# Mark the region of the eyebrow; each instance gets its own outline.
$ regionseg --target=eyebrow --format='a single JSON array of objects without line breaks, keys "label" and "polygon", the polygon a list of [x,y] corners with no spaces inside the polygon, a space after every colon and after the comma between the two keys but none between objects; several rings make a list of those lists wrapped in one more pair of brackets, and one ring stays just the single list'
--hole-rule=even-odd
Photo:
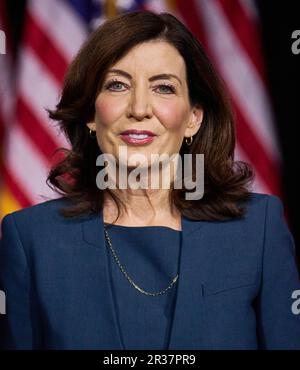
[{"label": "eyebrow", "polygon": [[[168,73],[164,73],[156,75],[155,75],[149,78],[150,83],[151,82],[157,80],[164,79],[168,79],[169,81],[172,77],[178,80],[181,85],[182,85],[182,83],[178,76]],[[129,73],[119,69],[111,69],[107,72],[110,73],[117,73],[124,76],[129,79],[132,80],[132,76]]]}]

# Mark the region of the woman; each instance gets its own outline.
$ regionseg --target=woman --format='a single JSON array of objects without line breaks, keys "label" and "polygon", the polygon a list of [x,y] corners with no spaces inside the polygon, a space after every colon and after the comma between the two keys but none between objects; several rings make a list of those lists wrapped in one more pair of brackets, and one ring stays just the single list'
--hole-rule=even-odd
[{"label": "woman", "polygon": [[[5,348],[28,349],[269,349],[300,348],[300,320],[291,294],[300,289],[293,239],[283,218],[282,205],[277,197],[253,193],[249,190],[253,176],[250,165],[234,161],[235,134],[232,112],[222,84],[199,43],[180,21],[168,13],[134,12],[118,16],[101,25],[85,43],[71,65],[66,77],[60,101],[49,117],[58,121],[71,144],[71,150],[65,150],[65,158],[51,170],[48,180],[62,197],[12,213],[4,218],[2,228],[0,287],[6,294],[7,305],[1,337]],[[197,176],[196,155],[204,154],[204,195],[193,200],[186,197],[188,186],[174,187],[177,171],[173,170],[167,187],[118,186],[125,178],[107,171],[111,186],[101,187],[99,162],[95,160],[104,153],[116,160],[117,168],[125,167],[125,177],[129,178],[138,165],[129,159],[136,155],[142,157],[140,178],[145,179],[151,167],[153,154],[179,155],[180,160],[187,154],[192,156],[191,176]],[[155,175],[166,175],[163,167]],[[126,148],[126,155],[118,150]]]}]

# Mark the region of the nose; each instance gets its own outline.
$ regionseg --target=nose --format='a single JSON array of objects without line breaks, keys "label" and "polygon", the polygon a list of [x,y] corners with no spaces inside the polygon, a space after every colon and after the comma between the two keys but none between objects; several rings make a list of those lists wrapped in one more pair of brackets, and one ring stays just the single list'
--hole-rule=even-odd
[{"label": "nose", "polygon": [[137,85],[134,89],[133,88],[131,93],[130,98],[128,105],[127,116],[128,118],[133,117],[138,120],[142,120],[145,118],[151,118],[152,116],[152,110],[151,103],[148,90],[147,89],[143,83],[141,83],[141,84],[138,88]]}]

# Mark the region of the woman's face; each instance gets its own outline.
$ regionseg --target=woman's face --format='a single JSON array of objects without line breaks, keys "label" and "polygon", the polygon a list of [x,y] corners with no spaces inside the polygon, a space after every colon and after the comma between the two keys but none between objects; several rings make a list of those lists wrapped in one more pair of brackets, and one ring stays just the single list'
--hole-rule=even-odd
[{"label": "woman's face", "polygon": [[[151,153],[160,155],[164,153],[170,155],[178,153],[185,137],[193,136],[200,127],[204,112],[199,108],[191,107],[189,102],[184,59],[172,45],[166,42],[158,40],[139,44],[133,48],[121,59],[111,67],[105,77],[104,82],[95,102],[95,117],[94,122],[86,123],[89,128],[96,131],[98,144],[103,153],[110,153],[118,160],[122,160],[119,156],[119,146],[126,146],[128,156],[138,153],[146,156],[150,163]],[[122,133],[128,130],[147,130],[155,136],[134,136]]]}]

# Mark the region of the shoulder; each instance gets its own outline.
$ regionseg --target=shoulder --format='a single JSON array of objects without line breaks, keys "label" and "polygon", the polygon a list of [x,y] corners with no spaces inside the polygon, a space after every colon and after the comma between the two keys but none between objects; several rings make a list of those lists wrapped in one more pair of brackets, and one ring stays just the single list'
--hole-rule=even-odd
[{"label": "shoulder", "polygon": [[247,248],[252,248],[257,249],[257,246],[263,246],[272,234],[276,238],[279,234],[285,234],[289,236],[289,230],[284,215],[282,202],[278,196],[251,192],[249,198],[245,201],[239,202],[239,206],[245,208],[244,216],[224,221],[215,221],[206,223],[206,229],[208,229],[211,235],[217,235],[218,240],[235,240],[238,245],[247,245]]},{"label": "shoulder", "polygon": [[254,218],[259,219],[262,221],[264,220],[272,214],[281,217],[284,210],[282,200],[278,196],[252,192],[248,200],[242,205],[246,208],[245,219],[250,219]]},{"label": "shoulder", "polygon": [[265,194],[252,192],[248,200],[241,204],[246,210],[244,215],[241,219],[235,220],[234,225],[238,224],[243,230],[249,233],[256,233],[261,235],[273,230],[276,235],[276,228],[285,228],[288,232],[287,222],[285,218],[283,202],[278,196],[274,195]]},{"label": "shoulder", "polygon": [[[270,255],[268,259],[271,260],[279,256],[282,256],[284,253],[292,255],[295,253],[295,245],[293,236],[290,230],[285,216],[283,203],[279,197],[274,195],[268,195],[264,194],[252,193],[250,198],[247,203],[247,211],[245,215],[245,224],[242,228],[247,231],[248,238],[255,240],[261,235],[266,256]],[[283,256],[282,261],[284,260]]]},{"label": "shoulder", "polygon": [[73,227],[82,223],[83,220],[86,216],[67,218],[60,213],[60,209],[65,208],[71,205],[71,201],[66,198],[62,197],[60,198],[52,199],[38,204],[15,211],[5,215],[2,221],[1,229],[3,235],[6,233],[10,233],[12,229],[16,230],[20,235],[25,237],[31,235],[52,235],[58,232],[68,230]]},{"label": "shoulder", "polygon": [[250,212],[251,211],[257,211],[262,210],[270,205],[273,206],[282,206],[282,202],[280,198],[278,196],[274,195],[265,194],[261,193],[251,192],[249,198],[247,202],[247,208],[249,207]]},{"label": "shoulder", "polygon": [[55,221],[62,220],[63,216],[59,214],[59,209],[67,206],[69,203],[68,199],[64,198],[56,198],[58,199],[53,199],[45,201],[41,203],[28,207],[12,212],[3,217],[3,223],[8,219],[13,219],[21,223],[25,226],[27,224],[38,222],[39,223],[43,221]]}]

